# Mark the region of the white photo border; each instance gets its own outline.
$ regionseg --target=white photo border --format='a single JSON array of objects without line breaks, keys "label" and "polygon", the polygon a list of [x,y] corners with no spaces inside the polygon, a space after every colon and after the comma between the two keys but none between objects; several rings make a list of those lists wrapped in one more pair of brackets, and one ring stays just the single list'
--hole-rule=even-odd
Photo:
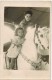
[{"label": "white photo border", "polygon": [[[34,71],[30,70],[23,70],[25,71],[21,70],[4,70],[2,66],[3,66],[3,60],[2,55],[3,57],[2,51],[3,53],[3,49],[2,40],[3,42],[2,37],[2,29],[4,25],[4,7],[10,7],[8,6],[13,7],[28,7],[26,6],[31,7],[51,7],[51,2],[49,1],[44,1],[46,2],[42,1],[8,1],[4,2],[6,1],[1,1],[0,6],[0,12],[1,17],[0,20],[1,18],[0,23],[1,28],[0,26],[1,36],[1,48],[0,59],[1,57],[0,62],[1,66],[0,67],[0,79],[50,79],[50,69],[47,71],[36,71],[32,70]],[[51,49],[50,52],[51,54]],[[51,55],[50,54],[50,56],[51,56]],[[51,65],[51,62],[50,63]]]}]

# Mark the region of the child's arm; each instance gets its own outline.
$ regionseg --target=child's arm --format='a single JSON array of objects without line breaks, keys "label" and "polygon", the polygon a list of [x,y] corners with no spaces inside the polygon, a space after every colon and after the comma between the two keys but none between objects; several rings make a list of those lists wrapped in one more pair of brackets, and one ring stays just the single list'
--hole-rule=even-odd
[{"label": "child's arm", "polygon": [[25,22],[24,18],[19,24],[19,27],[23,28],[25,23]]},{"label": "child's arm", "polygon": [[12,47],[13,49],[14,45],[15,44],[11,44],[11,45],[8,50],[7,52],[11,50]]},{"label": "child's arm", "polygon": [[18,45],[22,45],[24,43],[25,39],[23,39],[19,40],[16,44],[18,47]]},{"label": "child's arm", "polygon": [[15,39],[11,39],[11,44],[8,50],[8,51],[15,46]]},{"label": "child's arm", "polygon": [[15,31],[19,26],[13,22],[12,23],[13,27],[14,25]]},{"label": "child's arm", "polygon": [[21,40],[20,44],[23,44],[25,40],[25,38]]}]

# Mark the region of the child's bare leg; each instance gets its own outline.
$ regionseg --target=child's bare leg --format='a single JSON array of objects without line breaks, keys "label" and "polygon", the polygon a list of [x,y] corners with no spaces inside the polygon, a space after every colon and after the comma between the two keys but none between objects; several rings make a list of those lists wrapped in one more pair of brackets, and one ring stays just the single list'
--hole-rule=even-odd
[{"label": "child's bare leg", "polygon": [[10,69],[15,69],[16,71],[17,67],[17,58],[12,58],[11,60]]},{"label": "child's bare leg", "polygon": [[10,58],[8,57],[6,57],[6,68],[9,69],[10,69],[10,61],[9,63]]},{"label": "child's bare leg", "polygon": [[15,58],[11,58],[11,60],[10,69],[14,69],[15,63]]},{"label": "child's bare leg", "polygon": [[17,58],[15,58],[15,64],[14,69],[17,70]]}]

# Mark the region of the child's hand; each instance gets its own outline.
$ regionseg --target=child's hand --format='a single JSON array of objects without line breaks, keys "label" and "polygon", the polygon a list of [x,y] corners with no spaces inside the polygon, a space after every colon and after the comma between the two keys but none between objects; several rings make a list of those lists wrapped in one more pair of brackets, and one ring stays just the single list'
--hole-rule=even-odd
[{"label": "child's hand", "polygon": [[36,30],[39,26],[39,24],[35,24],[35,28]]}]

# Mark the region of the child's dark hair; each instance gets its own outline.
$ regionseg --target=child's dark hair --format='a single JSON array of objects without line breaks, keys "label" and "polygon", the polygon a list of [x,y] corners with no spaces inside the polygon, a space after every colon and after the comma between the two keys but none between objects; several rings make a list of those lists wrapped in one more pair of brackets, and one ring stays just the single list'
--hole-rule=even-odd
[{"label": "child's dark hair", "polygon": [[24,34],[24,32],[23,28],[17,28],[15,31],[15,36],[18,36],[18,32],[17,34],[18,30],[22,30],[23,32]]},{"label": "child's dark hair", "polygon": [[27,11],[26,10],[25,14],[30,14],[32,17],[32,13],[33,14],[31,10]]}]

